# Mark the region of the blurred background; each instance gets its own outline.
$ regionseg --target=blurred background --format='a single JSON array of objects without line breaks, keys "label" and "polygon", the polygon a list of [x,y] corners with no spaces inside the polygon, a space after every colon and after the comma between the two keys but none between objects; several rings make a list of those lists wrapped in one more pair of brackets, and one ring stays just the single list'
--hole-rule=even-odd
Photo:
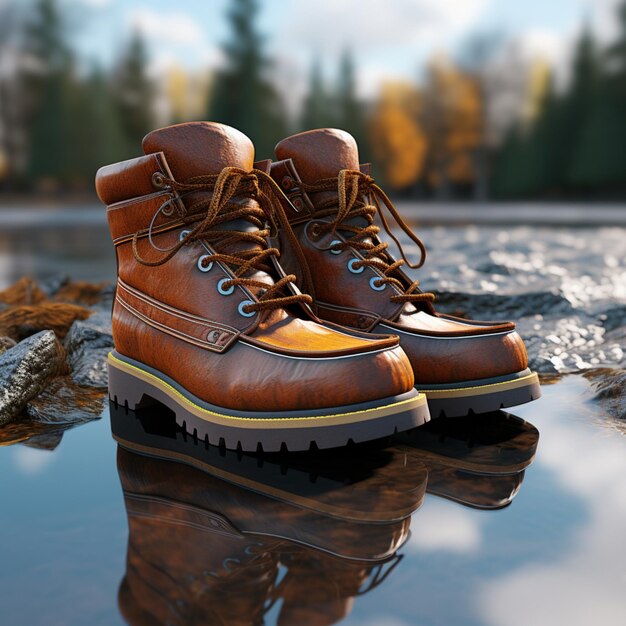
[{"label": "blurred background", "polygon": [[140,155],[141,137],[155,126],[203,118],[232,124],[254,139],[258,158],[271,158],[274,144],[288,133],[323,126],[343,127],[358,139],[363,161],[373,161],[376,175],[393,195],[410,199],[484,202],[490,200],[623,201],[626,197],[626,3],[621,0],[525,0],[327,0],[287,2],[276,0],[51,0],[0,0],[0,203],[13,206],[26,196],[29,203],[93,198],[93,175],[100,165]]}]

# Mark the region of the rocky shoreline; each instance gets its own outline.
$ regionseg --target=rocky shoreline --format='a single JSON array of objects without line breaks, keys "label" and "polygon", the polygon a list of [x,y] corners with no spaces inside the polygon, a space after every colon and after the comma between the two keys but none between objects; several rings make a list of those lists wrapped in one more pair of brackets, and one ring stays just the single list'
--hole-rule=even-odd
[{"label": "rocky shoreline", "polygon": [[[582,374],[589,381],[589,395],[603,415],[626,421],[626,270],[622,267],[626,244],[623,228],[564,230],[518,227],[506,229],[469,227],[461,229],[442,228],[422,229],[431,250],[428,263],[429,271],[422,281],[423,290],[436,292],[438,310],[466,317],[515,320],[527,346],[531,368],[539,372],[547,385],[568,374]],[[110,314],[114,291],[111,283],[74,282],[68,279],[38,283],[26,277],[0,293],[0,445],[21,441],[52,448],[65,428],[99,417],[103,413],[107,382],[106,356],[112,345]]]},{"label": "rocky shoreline", "polygon": [[34,446],[39,437],[42,447],[50,447],[53,433],[59,433],[71,426],[100,417],[104,407],[107,383],[106,356],[113,344],[111,335],[110,314],[113,292],[112,285],[65,281],[42,286],[27,277],[0,293],[0,445],[27,440]]}]

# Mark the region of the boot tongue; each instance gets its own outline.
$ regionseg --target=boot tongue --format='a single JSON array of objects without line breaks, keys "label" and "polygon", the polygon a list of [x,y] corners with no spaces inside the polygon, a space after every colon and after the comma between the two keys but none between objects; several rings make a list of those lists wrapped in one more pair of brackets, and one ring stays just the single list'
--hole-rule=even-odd
[{"label": "boot tongue", "polygon": [[275,148],[277,160],[292,159],[300,177],[305,183],[311,184],[321,179],[336,177],[341,169],[359,170],[359,160],[358,149],[355,139],[348,133],[339,129],[325,128],[296,134],[281,141]]},{"label": "boot tongue", "polygon": [[[144,138],[142,146],[145,153],[163,152],[174,178],[180,182],[198,176],[219,174],[224,167],[236,167],[248,171],[253,168],[254,158],[254,147],[250,139],[239,131],[226,125],[210,122],[192,122],[167,127],[153,131]],[[262,248],[253,242],[240,241],[226,249],[215,246],[219,251],[235,255],[238,251]],[[223,230],[256,230],[255,226],[242,219],[225,223],[218,227]],[[255,271],[246,276],[271,285],[275,281],[267,272]],[[259,288],[250,288],[254,293],[258,292]]]},{"label": "boot tongue", "polygon": [[225,167],[230,166],[248,170],[252,169],[254,160],[254,146],[248,137],[234,128],[221,124],[210,122],[192,122],[167,127],[150,132],[143,140],[142,145],[145,155],[162,151],[175,179],[180,182],[195,176],[218,174]]}]

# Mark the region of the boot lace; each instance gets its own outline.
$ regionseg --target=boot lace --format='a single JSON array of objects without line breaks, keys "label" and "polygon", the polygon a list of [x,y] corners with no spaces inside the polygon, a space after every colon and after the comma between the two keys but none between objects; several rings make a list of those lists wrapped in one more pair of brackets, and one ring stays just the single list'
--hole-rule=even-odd
[{"label": "boot lace", "polygon": [[[280,256],[279,249],[268,246],[267,239],[270,235],[270,229],[265,225],[269,222],[277,228],[276,218],[282,223],[285,219],[283,211],[278,211],[280,188],[265,172],[258,170],[247,171],[233,167],[226,167],[217,175],[198,176],[179,182],[171,178],[164,177],[164,185],[177,193],[180,199],[194,194],[194,198],[186,209],[182,203],[175,204],[170,199],[156,211],[148,228],[135,232],[132,241],[133,254],[136,260],[144,266],[159,266],[165,264],[183,247],[199,240],[207,242],[216,251],[203,256],[202,265],[206,267],[213,262],[220,262],[228,266],[234,277],[222,284],[226,289],[232,285],[258,289],[257,301],[243,307],[244,312],[269,311],[296,303],[312,304],[312,298],[305,294],[283,295],[290,283],[295,283],[296,275],[286,275],[272,284],[245,276],[256,271],[271,272],[270,258]],[[171,215],[171,205],[176,206],[177,216],[182,224],[192,226],[187,235],[170,248],[165,249],[157,247],[152,238],[154,224],[159,214]],[[146,260],[138,251],[138,239],[147,235],[153,249],[163,253],[157,260]],[[219,229],[220,225],[242,219],[256,228],[252,231]],[[257,244],[250,249],[237,250],[233,246],[242,242]],[[257,200],[258,206],[244,200],[247,199]]]},{"label": "boot lace", "polygon": [[[320,235],[328,233],[334,234],[339,230],[353,235],[347,239],[334,244],[332,249],[341,250],[352,248],[360,251],[364,258],[352,264],[355,269],[365,266],[377,269],[384,275],[377,281],[377,285],[390,284],[398,288],[402,293],[390,297],[391,302],[406,302],[435,301],[435,294],[419,292],[419,281],[415,280],[408,287],[400,280],[392,275],[405,263],[412,269],[417,269],[423,266],[426,256],[426,251],[423,243],[404,221],[385,193],[370,176],[355,170],[341,170],[337,178],[322,179],[313,184],[302,183],[302,188],[305,192],[312,193],[338,190],[338,209],[336,196],[318,202],[315,217],[335,216],[331,222],[317,223],[317,231]],[[388,211],[396,223],[420,250],[420,261],[415,264],[409,261],[399,240],[390,229],[383,207]],[[388,247],[387,242],[374,243],[380,229],[373,221],[377,213],[380,217],[381,222],[386,232],[398,246],[402,259],[394,261],[389,254],[384,254]],[[364,218],[366,226],[357,225],[355,218]]]}]

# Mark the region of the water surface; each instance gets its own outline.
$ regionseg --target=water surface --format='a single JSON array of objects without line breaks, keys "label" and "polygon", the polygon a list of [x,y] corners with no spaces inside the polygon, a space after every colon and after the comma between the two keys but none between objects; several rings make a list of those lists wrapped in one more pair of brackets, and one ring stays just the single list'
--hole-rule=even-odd
[{"label": "water surface", "polygon": [[[572,374],[544,386],[544,399],[516,409],[514,414],[536,426],[540,434],[536,460],[523,472],[488,480],[435,467],[428,494],[412,459],[415,501],[421,505],[406,524],[390,525],[389,554],[362,564],[327,554],[331,547],[340,553],[368,547],[354,538],[385,530],[349,524],[338,515],[321,515],[277,499],[274,506],[251,489],[230,487],[194,469],[195,494],[222,494],[219,505],[193,508],[194,528],[212,529],[194,552],[179,551],[194,558],[166,560],[178,535],[161,518],[173,511],[171,498],[160,499],[150,521],[137,524],[140,497],[128,511],[129,467],[147,470],[148,461],[121,459],[112,435],[108,407],[101,419],[66,431],[54,449],[41,449],[41,439],[0,448],[0,625],[112,625],[130,623],[207,623],[209,611],[202,611],[215,588],[215,578],[198,579],[199,558],[222,563],[222,570],[206,569],[223,578],[237,562],[247,585],[221,588],[224,604],[262,613],[266,623],[305,623],[304,610],[321,597],[326,610],[317,611],[317,622],[368,625],[550,625],[625,624],[626,544],[626,445],[623,423],[608,416],[592,399],[587,379]],[[469,295],[449,305],[477,306],[473,293],[500,294],[508,316],[519,317],[539,365],[548,359],[552,369],[570,371],[592,365],[623,365],[625,292],[623,286],[624,228],[567,230],[493,227],[423,229],[424,238],[433,250],[425,286]],[[1,282],[5,285],[27,273],[45,282],[70,273],[74,279],[105,280],[114,278],[115,265],[108,233],[101,221],[68,222],[4,228],[0,236]],[[266,560],[253,561],[250,568],[237,552],[236,528],[242,521],[271,535],[273,523],[279,536],[315,527],[311,546],[278,537]],[[317,486],[330,485],[346,511],[356,488],[325,483],[322,475]],[[152,588],[128,595],[129,581],[137,583],[150,564]],[[458,502],[487,505],[495,492],[508,507],[495,510],[475,509]],[[142,483],[168,494],[177,487],[165,480]],[[132,528],[151,529],[152,534],[129,535],[129,510]],[[140,608],[147,597],[156,613],[146,615]],[[167,538],[160,552],[148,543],[159,538]],[[329,587],[336,583],[334,601],[328,600]],[[231,527],[223,520],[232,505]],[[279,462],[275,479],[283,480]],[[295,622],[294,606],[303,610]],[[139,547],[141,560],[130,558]]]}]

